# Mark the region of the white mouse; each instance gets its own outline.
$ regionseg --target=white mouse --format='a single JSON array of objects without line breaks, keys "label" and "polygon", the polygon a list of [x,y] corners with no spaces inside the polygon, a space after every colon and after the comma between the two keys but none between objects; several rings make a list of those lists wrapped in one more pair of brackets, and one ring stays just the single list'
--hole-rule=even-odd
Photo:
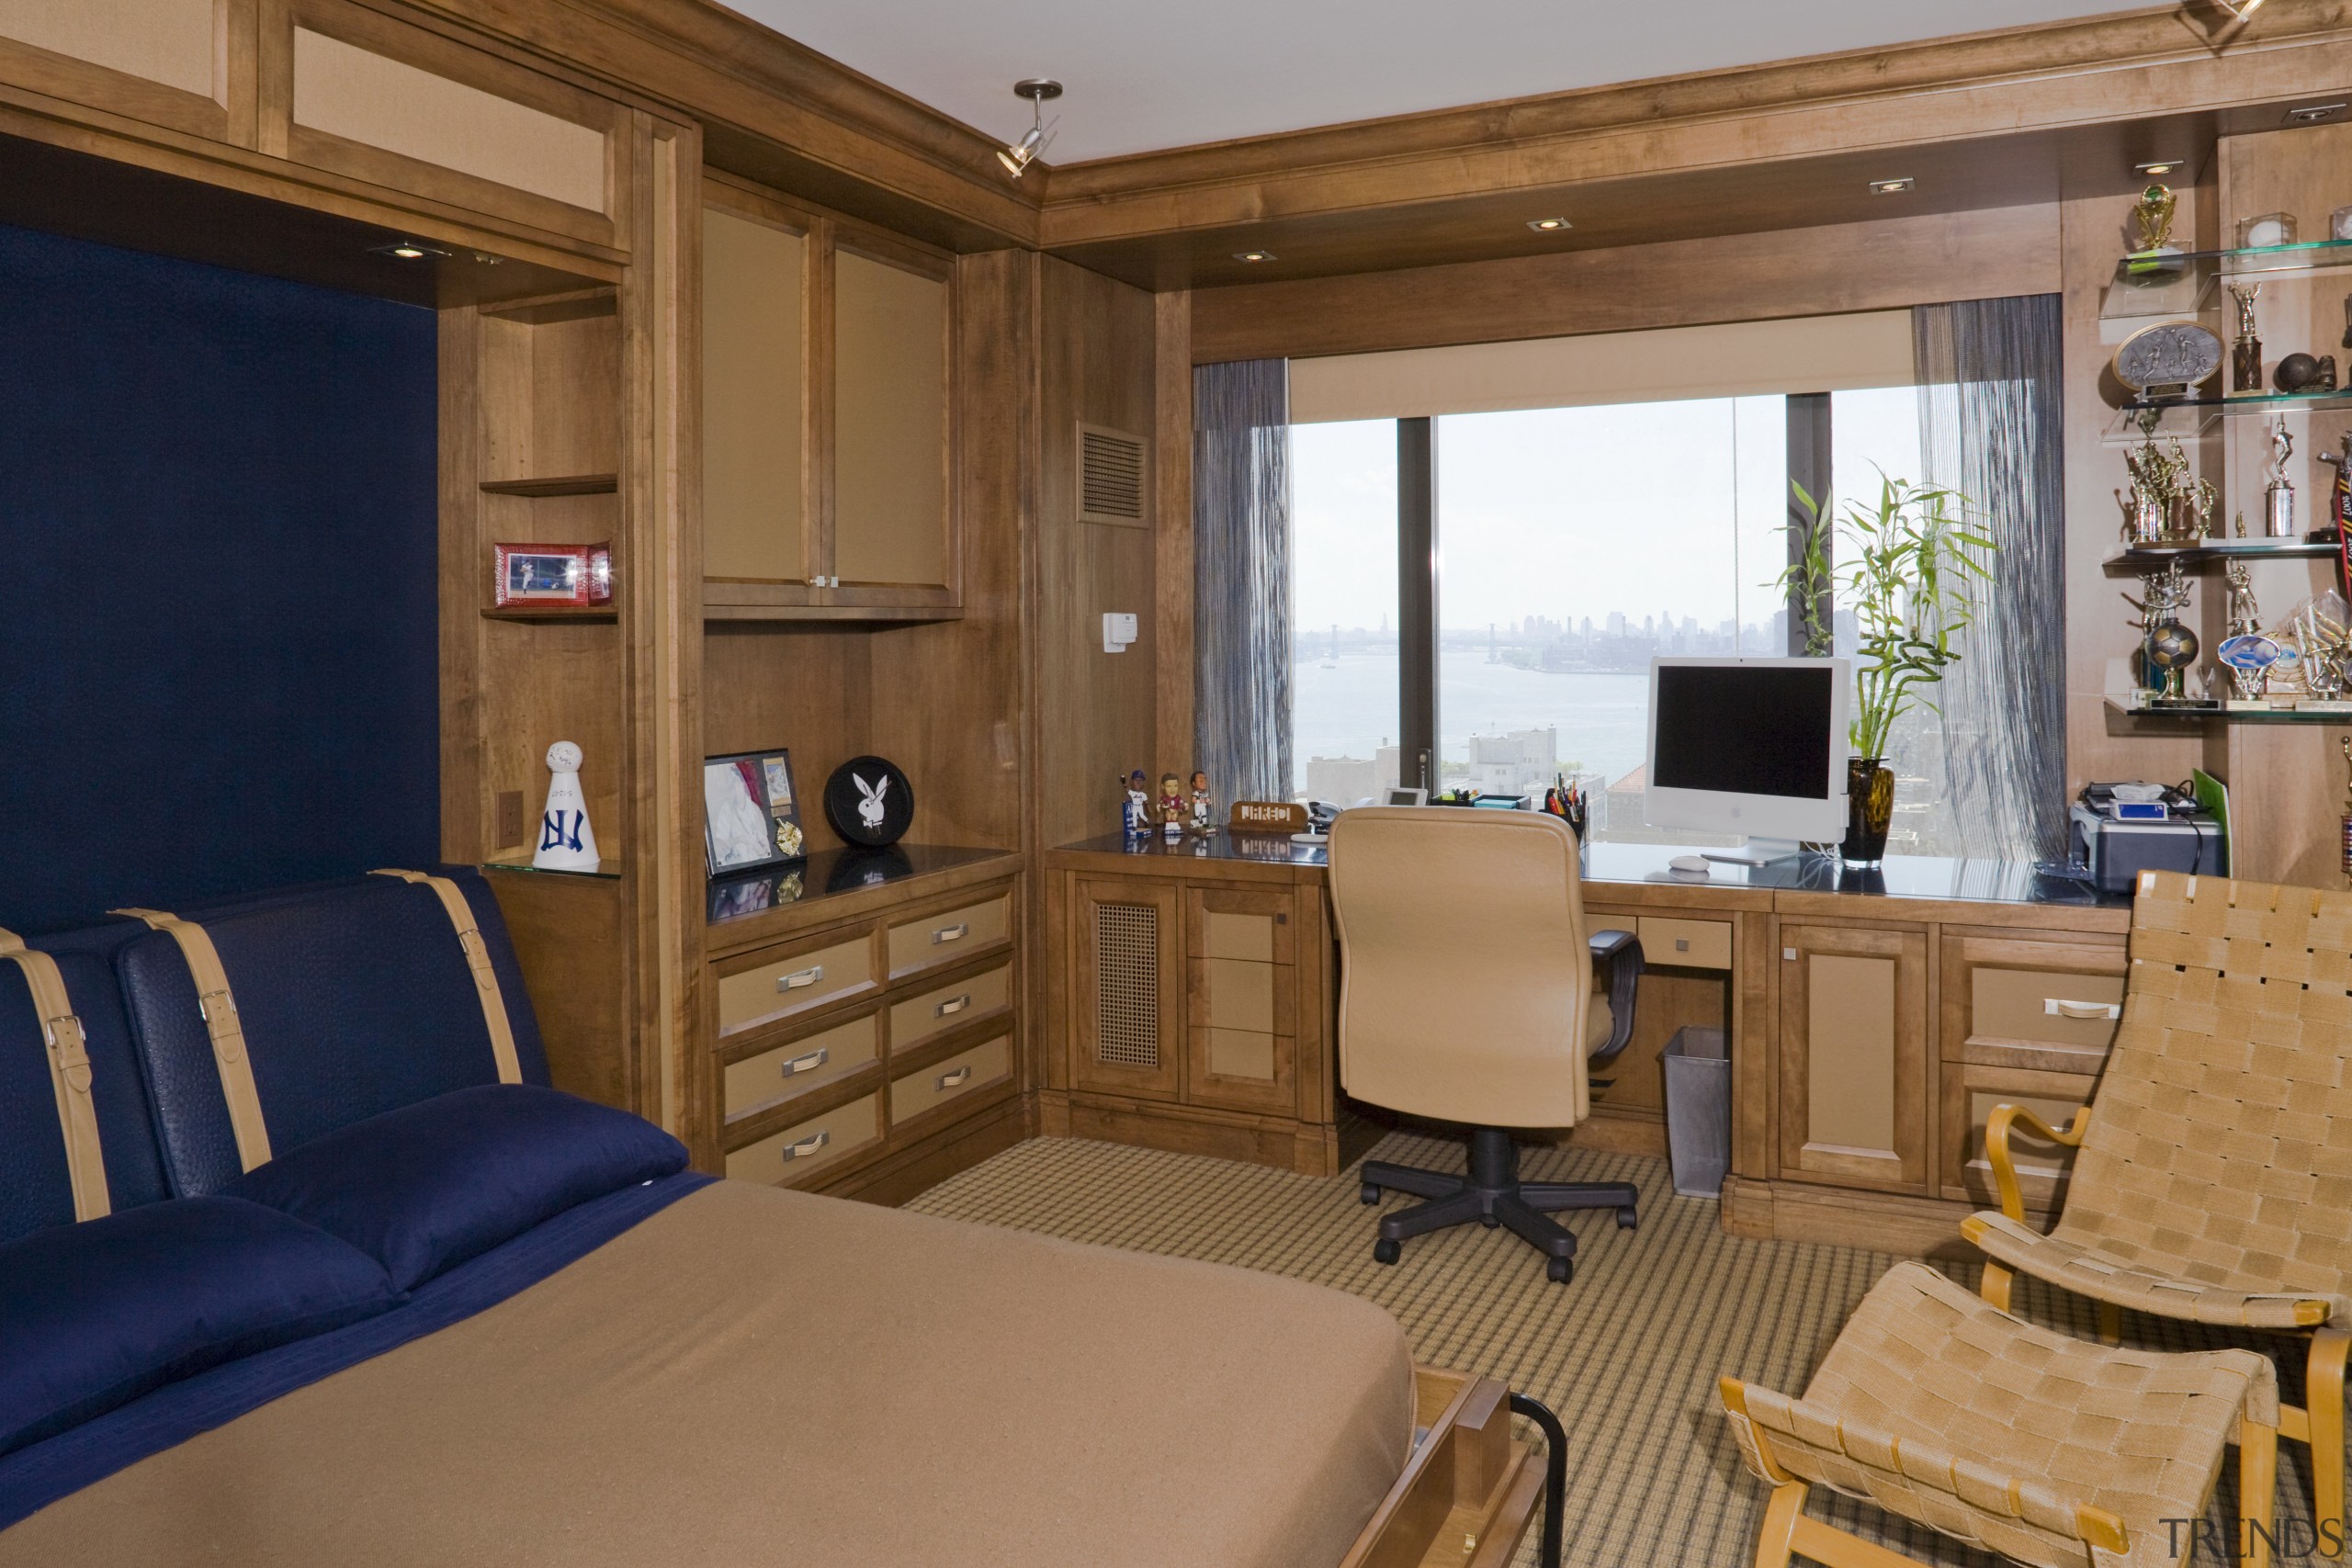
[{"label": "white mouse", "polygon": [[1703,857],[1697,855],[1679,855],[1669,859],[1668,869],[1679,875],[1711,876],[1711,865]]}]

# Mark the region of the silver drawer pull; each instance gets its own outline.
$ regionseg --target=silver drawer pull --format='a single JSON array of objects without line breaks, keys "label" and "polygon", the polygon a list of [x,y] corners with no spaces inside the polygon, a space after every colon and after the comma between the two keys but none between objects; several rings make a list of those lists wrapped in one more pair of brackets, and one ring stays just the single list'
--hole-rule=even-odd
[{"label": "silver drawer pull", "polygon": [[945,1090],[960,1087],[971,1079],[973,1068],[967,1065],[942,1075],[935,1080],[937,1089]]},{"label": "silver drawer pull", "polygon": [[830,1129],[820,1131],[800,1142],[786,1146],[781,1153],[783,1160],[787,1161],[814,1155],[830,1144]]},{"label": "silver drawer pull", "polygon": [[965,993],[941,1002],[934,1010],[934,1016],[943,1018],[967,1010],[972,1003],[972,994]]},{"label": "silver drawer pull", "polygon": [[777,980],[777,991],[784,992],[814,985],[824,976],[824,965],[819,964],[806,969],[783,976]]},{"label": "silver drawer pull", "polygon": [[953,925],[937,928],[932,933],[932,942],[935,944],[956,942],[964,938],[970,931],[968,922],[960,922]]},{"label": "silver drawer pull", "polygon": [[2096,1020],[2117,1021],[2120,1018],[2121,1004],[2075,1000],[2051,998],[2045,999],[2045,1014],[2073,1020]]},{"label": "silver drawer pull", "polygon": [[782,1076],[787,1077],[822,1066],[829,1061],[831,1048],[820,1048],[786,1062],[782,1067]]}]

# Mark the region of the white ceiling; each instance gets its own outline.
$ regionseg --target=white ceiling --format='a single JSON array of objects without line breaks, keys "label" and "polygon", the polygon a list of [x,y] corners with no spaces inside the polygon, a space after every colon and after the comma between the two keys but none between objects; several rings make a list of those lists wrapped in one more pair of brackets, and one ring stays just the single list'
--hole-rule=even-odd
[{"label": "white ceiling", "polygon": [[727,0],[740,12],[985,132],[1009,140],[1028,127],[1029,107],[1010,92],[1015,79],[1044,74],[1063,81],[1062,123],[1046,161],[1059,164],[1384,116],[2112,12],[2131,0]]}]

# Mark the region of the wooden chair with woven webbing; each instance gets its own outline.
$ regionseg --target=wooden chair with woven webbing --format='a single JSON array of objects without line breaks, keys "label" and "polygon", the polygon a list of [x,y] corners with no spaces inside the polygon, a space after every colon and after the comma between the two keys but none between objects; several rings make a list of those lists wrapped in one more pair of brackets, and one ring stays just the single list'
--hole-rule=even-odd
[{"label": "wooden chair with woven webbing", "polygon": [[[2311,1445],[2316,1520],[2343,1520],[2345,1495],[2345,1371],[2352,1341],[2352,896],[2307,888],[2144,872],[2136,889],[2123,1016],[2095,1099],[2060,1130],[2018,1106],[2000,1106],[1987,1124],[1987,1146],[2002,1208],[1963,1221],[1962,1234],[1987,1255],[1982,1295],[2006,1309],[2015,1272],[2023,1272],[2099,1303],[2102,1338],[2116,1342],[2124,1308],[2178,1321],[2309,1337],[2303,1405],[2282,1405],[2281,1435]],[[2018,1125],[2078,1150],[2060,1219],[2046,1235],[2028,1226],[2008,1139]]]}]

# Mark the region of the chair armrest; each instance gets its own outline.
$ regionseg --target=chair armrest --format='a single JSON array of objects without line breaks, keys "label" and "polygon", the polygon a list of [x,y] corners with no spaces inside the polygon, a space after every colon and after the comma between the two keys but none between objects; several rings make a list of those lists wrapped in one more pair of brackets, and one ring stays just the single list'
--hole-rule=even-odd
[{"label": "chair armrest", "polygon": [[1988,1119],[1985,1131],[1985,1149],[1994,1172],[2001,1212],[2009,1219],[2023,1223],[2025,1216],[2021,1192],[2009,1145],[2012,1125],[2022,1120],[2039,1137],[2067,1146],[2080,1146],[2088,1127],[2092,1108],[2088,1104],[2079,1108],[2066,1129],[2054,1128],[2029,1108],[2005,1102],[1996,1107]]},{"label": "chair armrest", "polygon": [[1606,964],[1607,985],[1613,1026],[1609,1039],[1588,1057],[1589,1062],[1604,1063],[1616,1057],[1630,1043],[1638,980],[1645,968],[1645,957],[1637,936],[1630,931],[1611,930],[1592,932],[1588,939],[1594,963]]}]

